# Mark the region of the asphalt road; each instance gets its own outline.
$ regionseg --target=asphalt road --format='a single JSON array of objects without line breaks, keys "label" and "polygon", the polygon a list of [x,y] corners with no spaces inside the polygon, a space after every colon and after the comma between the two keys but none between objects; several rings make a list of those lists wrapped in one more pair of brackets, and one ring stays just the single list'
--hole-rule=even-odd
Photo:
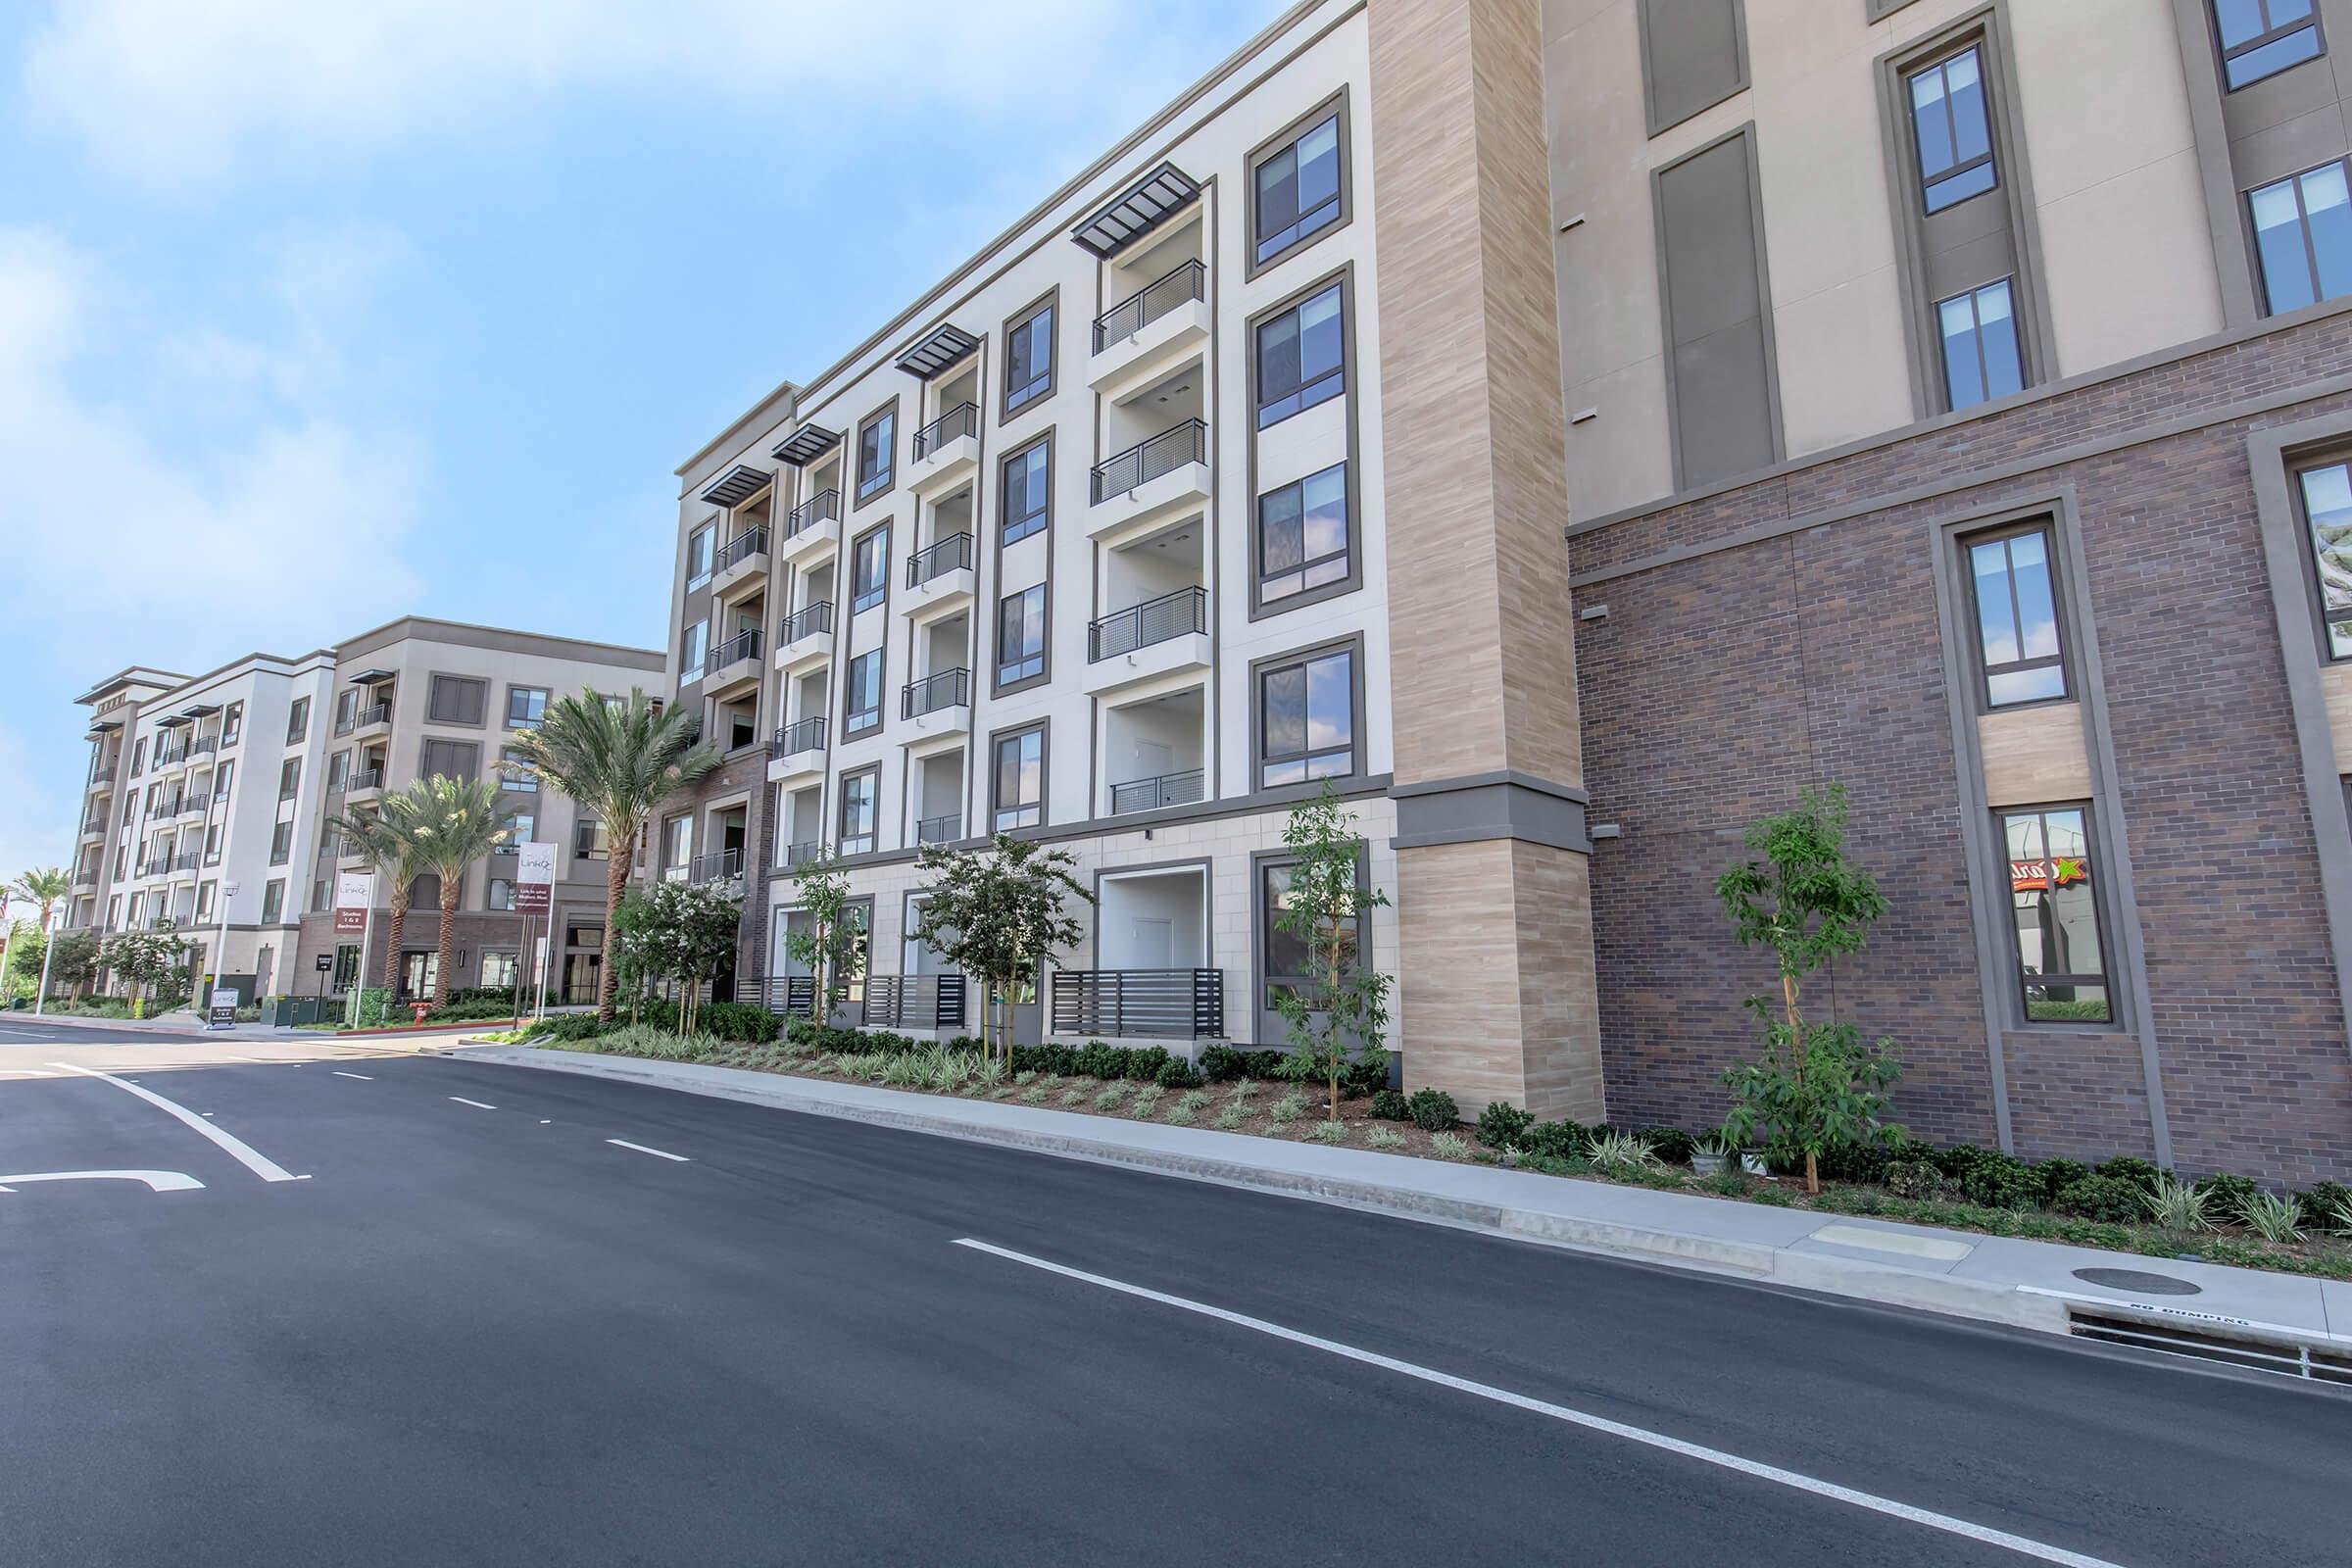
[{"label": "asphalt road", "polygon": [[[2352,1554],[2352,1397],[2049,1339],[1838,1303],[1292,1200],[626,1085],[410,1054],[40,1032],[0,1022],[0,1565],[1023,1563],[2147,1564],[2343,1564]],[[88,1170],[149,1172],[140,1179],[12,1180]]]}]

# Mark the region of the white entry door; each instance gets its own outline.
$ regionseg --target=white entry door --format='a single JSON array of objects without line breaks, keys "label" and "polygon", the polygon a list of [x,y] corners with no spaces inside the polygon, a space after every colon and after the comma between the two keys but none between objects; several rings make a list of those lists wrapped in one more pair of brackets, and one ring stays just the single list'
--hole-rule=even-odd
[{"label": "white entry door", "polygon": [[1166,969],[1174,966],[1172,921],[1166,918],[1136,917],[1131,922],[1131,950],[1136,969]]}]

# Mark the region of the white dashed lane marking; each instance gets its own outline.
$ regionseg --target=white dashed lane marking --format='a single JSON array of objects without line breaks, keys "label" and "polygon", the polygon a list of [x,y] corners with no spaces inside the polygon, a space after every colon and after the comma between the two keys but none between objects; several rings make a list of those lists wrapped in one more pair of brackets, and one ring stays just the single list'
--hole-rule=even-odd
[{"label": "white dashed lane marking", "polygon": [[608,1143],[614,1146],[676,1162],[690,1162],[687,1157],[618,1139],[607,1139]]},{"label": "white dashed lane marking", "polygon": [[450,1096],[449,1099],[455,1102],[486,1110],[496,1110],[496,1106],[462,1097]]},{"label": "white dashed lane marking", "polygon": [[339,1070],[334,1070],[332,1075],[344,1077],[361,1081],[374,1081],[370,1076],[358,1074]]}]

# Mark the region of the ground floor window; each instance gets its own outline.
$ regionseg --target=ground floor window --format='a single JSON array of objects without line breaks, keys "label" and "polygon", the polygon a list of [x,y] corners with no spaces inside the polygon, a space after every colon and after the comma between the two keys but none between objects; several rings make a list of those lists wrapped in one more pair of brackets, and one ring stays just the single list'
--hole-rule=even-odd
[{"label": "ground floor window", "polygon": [[403,996],[409,998],[421,998],[430,996],[435,988],[438,975],[438,952],[433,950],[408,952],[404,955],[403,973]]},{"label": "ground floor window", "polygon": [[2077,805],[2001,813],[2012,892],[2013,935],[2028,1020],[2109,1022],[2113,1017],[2100,929],[2086,808]]},{"label": "ground floor window", "polygon": [[514,953],[492,951],[485,951],[482,956],[481,986],[512,990],[517,982],[519,970],[518,955]]}]

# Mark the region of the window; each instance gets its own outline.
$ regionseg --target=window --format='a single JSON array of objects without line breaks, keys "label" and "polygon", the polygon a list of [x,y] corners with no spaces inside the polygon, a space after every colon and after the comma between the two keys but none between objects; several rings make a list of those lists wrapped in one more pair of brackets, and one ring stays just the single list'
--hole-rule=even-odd
[{"label": "window", "polygon": [[2213,10],[2222,50],[2227,90],[2233,91],[2319,56],[2325,49],[2312,0],[2214,0]]},{"label": "window", "polygon": [[350,781],[352,752],[347,749],[333,753],[330,759],[327,788],[330,793],[343,791]]},{"label": "window", "polygon": [[[1278,997],[1292,993],[1318,1002],[1325,984],[1305,939],[1279,923],[1288,906],[1294,862],[1274,862],[1261,865],[1259,909],[1260,958],[1265,993],[1262,1005],[1269,1013],[1278,1009]],[[1352,972],[1360,927],[1352,915],[1342,925],[1342,973]]]},{"label": "window", "polygon": [[517,853],[520,845],[534,839],[536,824],[536,812],[526,811],[512,812],[505,820],[510,835],[493,853],[511,855]]},{"label": "window", "polygon": [[262,906],[261,920],[264,924],[275,923],[282,920],[286,883],[282,878],[270,880],[265,886]]},{"label": "window", "polygon": [[300,743],[306,739],[311,701],[308,696],[295,698],[291,705],[286,739],[287,744]]},{"label": "window", "polygon": [[427,778],[441,776],[462,781],[471,781],[477,774],[478,747],[473,744],[428,737],[424,742],[418,776]]},{"label": "window", "polygon": [[846,671],[844,736],[858,734],[879,724],[881,720],[883,664],[883,651],[875,648],[851,660]]},{"label": "window", "polygon": [[147,739],[141,736],[134,743],[130,771],[131,776],[135,776],[144,771],[147,747]]},{"label": "window", "polygon": [[1957,54],[1910,74],[1906,78],[1925,211],[1933,214],[1996,187],[1997,175],[1990,143],[1989,120],[1983,74],[1982,45],[1973,45]]},{"label": "window", "polygon": [[543,720],[550,694],[546,688],[509,687],[509,703],[506,722],[509,728],[537,728]]},{"label": "window", "polygon": [[431,677],[428,693],[427,722],[480,726],[486,718],[487,682],[480,679],[437,674]]},{"label": "window", "polygon": [[699,679],[704,674],[708,648],[709,625],[707,621],[698,620],[685,626],[682,633],[680,651],[680,682],[685,683]]},{"label": "window", "polygon": [[1041,440],[1004,460],[1002,477],[1003,543],[1008,545],[1047,528],[1050,518],[1051,442]]},{"label": "window", "polygon": [[281,820],[273,824],[268,862],[272,865],[283,865],[289,863],[292,839],[293,823],[289,820]]},{"label": "window", "polygon": [[2026,1017],[2031,1021],[2112,1021],[2091,868],[2085,807],[2072,807],[2001,813],[2013,897],[2016,951],[2023,980]]},{"label": "window", "polygon": [[217,900],[217,884],[211,880],[199,884],[195,908],[195,919],[200,923],[209,922],[213,915]]},{"label": "window", "polygon": [[514,907],[514,881],[509,877],[491,876],[487,882],[486,908],[493,911],[513,911]]},{"label": "window", "polygon": [[707,584],[712,573],[716,526],[714,522],[699,527],[690,535],[687,546],[687,590],[691,592]]},{"label": "window", "polygon": [[856,540],[853,547],[852,592],[852,612],[856,613],[882,604],[887,596],[889,528],[885,526],[870,531]]},{"label": "window", "polygon": [[1988,708],[2066,697],[2067,682],[2058,624],[2051,559],[2053,539],[2047,526],[2035,526],[1965,542],[1978,632],[1978,649]]},{"label": "window", "polygon": [[894,476],[896,405],[868,418],[859,428],[858,466],[858,501],[862,502],[890,487]]},{"label": "window", "polygon": [[2017,392],[2025,385],[2012,304],[2012,282],[2006,278],[1939,302],[1936,307],[1942,347],[1948,407],[1955,411]]},{"label": "window", "polygon": [[223,760],[219,765],[214,775],[212,798],[225,808],[235,774],[235,764],[233,760]]},{"label": "window", "polygon": [[335,707],[334,733],[340,735],[350,732],[355,727],[358,696],[356,690],[346,688],[338,694]]},{"label": "window", "polygon": [[1252,171],[1254,263],[1260,267],[1300,245],[1343,216],[1340,114],[1336,110],[1299,136],[1256,162]]},{"label": "window", "polygon": [[1344,354],[1341,284],[1335,282],[1300,304],[1259,324],[1256,330],[1257,373],[1257,425],[1260,430],[1341,394],[1345,389]]},{"label": "window", "polygon": [[519,967],[518,955],[513,952],[485,951],[481,956],[480,985],[486,988],[513,990],[518,983]]},{"label": "window", "polygon": [[225,748],[238,744],[241,738],[244,705],[241,701],[228,704],[225,709],[219,741],[220,747]]},{"label": "window", "polygon": [[999,738],[995,743],[994,828],[1000,830],[1038,826],[1044,819],[1044,768],[1045,729],[1041,726]]},{"label": "window", "polygon": [[669,818],[663,822],[662,830],[662,867],[666,868],[685,868],[690,864],[692,856],[693,824],[691,815],[682,815]]},{"label": "window", "polygon": [[1006,416],[1032,402],[1050,395],[1054,388],[1054,355],[1053,332],[1055,311],[1051,299],[1020,319],[1007,325],[1004,413]]},{"label": "window", "polygon": [[1000,690],[1042,676],[1046,670],[1047,613],[1047,589],[1043,583],[1009,595],[1001,600],[998,624],[998,660],[997,680]]},{"label": "window", "polygon": [[2268,313],[2278,314],[2352,292],[2352,212],[2348,212],[2345,167],[2340,160],[2253,190],[2249,202]]},{"label": "window", "polygon": [[282,801],[293,800],[298,793],[301,768],[301,758],[289,758],[282,762],[278,790],[278,799]]},{"label": "window", "polygon": [[591,860],[605,860],[609,858],[610,844],[608,828],[600,819],[583,813],[575,822],[573,836],[573,854],[576,858]]},{"label": "window", "polygon": [[1259,710],[1261,742],[1260,788],[1344,776],[1354,770],[1352,712],[1353,651],[1343,649],[1261,670],[1259,677]]},{"label": "window", "polygon": [[501,752],[501,788],[507,792],[537,793],[540,786],[536,775],[519,770],[522,762],[521,754],[512,748],[504,748]]},{"label": "window", "polygon": [[1342,463],[1261,496],[1258,503],[1257,565],[1260,601],[1271,602],[1347,580],[1350,570],[1347,470]]},{"label": "window", "polygon": [[2303,470],[2297,477],[2311,548],[2322,618],[2330,659],[2352,658],[2352,465],[2337,463]]},{"label": "window", "polygon": [[111,932],[122,929],[121,918],[122,895],[111,895],[108,901],[105,929]]},{"label": "window", "polygon": [[871,853],[876,846],[875,833],[877,814],[878,771],[870,770],[845,776],[842,782],[842,799],[840,812],[839,853],[845,856]]},{"label": "window", "polygon": [[314,879],[311,906],[313,912],[325,912],[331,907],[331,879],[321,876]]},{"label": "window", "polygon": [[205,834],[204,851],[204,862],[208,865],[218,864],[221,857],[221,847],[224,824],[217,821],[208,824]]}]

